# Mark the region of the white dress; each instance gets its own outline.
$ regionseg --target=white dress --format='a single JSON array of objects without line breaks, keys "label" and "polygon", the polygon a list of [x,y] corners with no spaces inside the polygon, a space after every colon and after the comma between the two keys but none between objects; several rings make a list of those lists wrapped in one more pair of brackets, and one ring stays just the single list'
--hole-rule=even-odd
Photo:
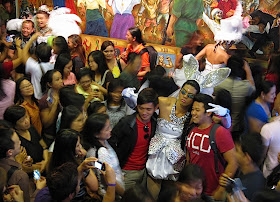
[{"label": "white dress", "polygon": [[176,105],[174,104],[171,111],[170,118],[170,122],[162,118],[157,118],[157,126],[155,136],[151,139],[149,147],[148,155],[148,159],[146,165],[147,170],[150,176],[156,179],[161,179],[177,181],[180,172],[183,168],[185,160],[185,152],[181,148],[181,137],[184,125],[185,120],[190,118],[191,114],[189,112],[184,116],[180,118],[176,117],[175,113],[175,109]]}]

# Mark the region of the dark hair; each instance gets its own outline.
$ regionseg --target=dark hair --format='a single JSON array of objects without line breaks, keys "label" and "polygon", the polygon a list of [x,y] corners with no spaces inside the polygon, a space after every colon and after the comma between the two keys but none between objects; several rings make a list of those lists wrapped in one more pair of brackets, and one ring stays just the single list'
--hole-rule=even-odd
[{"label": "dark hair", "polygon": [[105,104],[99,101],[95,101],[95,102],[90,103],[89,107],[87,109],[87,115],[90,116],[92,114],[97,113],[98,110],[103,107],[106,107]]},{"label": "dark hair", "polygon": [[50,87],[49,88],[48,83],[51,84],[53,80],[53,77],[54,73],[59,72],[59,70],[55,69],[51,69],[53,70],[49,70],[42,76],[41,81],[41,88],[43,93],[47,93],[46,92]]},{"label": "dark hair", "polygon": [[3,88],[3,84],[2,81],[3,81],[5,76],[4,75],[4,71],[2,65],[2,63],[0,63],[0,101],[7,96]]},{"label": "dark hair", "polygon": [[71,61],[72,61],[71,59],[71,55],[68,53],[63,53],[59,54],[57,58],[55,63],[54,68],[55,69],[59,70],[62,75],[63,78],[64,73],[64,69],[67,64]]},{"label": "dark hair", "polygon": [[53,45],[56,45],[59,49],[59,53],[55,53],[58,55],[63,54],[61,53],[65,53],[70,55],[70,50],[69,52],[68,44],[66,40],[63,36],[58,36],[54,38],[53,41]]},{"label": "dark hair", "polygon": [[[116,90],[116,89],[120,87],[124,88],[124,86],[122,80],[121,81],[118,77],[117,79],[113,79],[109,84],[108,86],[108,90],[107,103],[108,103],[107,107],[109,108],[109,105],[112,100],[112,97],[110,93],[111,93]],[[123,102],[123,98],[122,98],[120,103],[121,103],[120,109],[123,105],[124,104],[126,103]]]},{"label": "dark hair", "polygon": [[252,200],[252,202],[279,202],[280,200],[280,193],[278,191],[269,189],[265,189],[263,190],[258,192],[254,194],[254,196]]},{"label": "dark hair", "polygon": [[75,34],[73,34],[69,36],[68,39],[69,40],[71,39],[73,44],[78,46],[73,48],[75,49],[71,50],[71,56],[74,56],[74,54],[77,54],[81,59],[84,64],[85,64],[86,60],[85,54],[85,50],[82,44],[82,39],[79,35]]},{"label": "dark hair", "polygon": [[13,105],[9,107],[5,110],[4,115],[4,120],[8,121],[13,124],[14,128],[15,127],[18,120],[25,116],[26,112],[25,108],[21,106],[17,105]]},{"label": "dark hair", "polygon": [[221,89],[217,91],[215,98],[215,104],[219,105],[228,109],[231,111],[232,103],[232,98],[231,94],[228,90],[224,89]]},{"label": "dark hair", "polygon": [[[276,74],[280,79],[280,53],[272,53],[270,56],[270,58],[267,69],[267,73],[274,74]],[[275,83],[277,87],[277,90],[280,86],[280,82],[279,79],[277,83]]]},{"label": "dark hair", "polygon": [[157,65],[156,67],[149,72],[148,71],[144,77],[145,78],[149,79],[147,80],[152,80],[154,78],[160,78],[164,77],[165,73],[166,75],[166,71],[161,65]]},{"label": "dark hair", "polygon": [[41,62],[49,62],[51,55],[51,51],[52,49],[47,43],[43,42],[38,45],[37,45],[35,50],[35,54],[37,57],[40,63]]},{"label": "dark hair", "polygon": [[89,59],[91,56],[96,63],[97,63],[98,67],[98,71],[101,75],[102,78],[106,70],[108,70],[108,65],[107,67],[106,59],[102,51],[98,50],[95,51],[92,51],[88,56],[88,62],[89,64]]},{"label": "dark hair", "polygon": [[87,76],[89,76],[92,80],[92,75],[93,75],[90,69],[88,68],[81,68],[79,72],[78,72],[76,76],[78,83],[80,81],[82,77]]},{"label": "dark hair", "polygon": [[109,117],[107,114],[103,114],[95,113],[96,114],[91,114],[86,121],[84,128],[83,135],[83,143],[85,147],[86,151],[87,150],[91,147],[96,147],[97,149],[97,150],[101,147],[102,147],[101,143],[99,142],[97,137],[95,136],[99,134],[104,127],[107,121],[108,119],[109,121]]},{"label": "dark hair", "polygon": [[73,105],[75,106],[82,111],[83,106],[85,102],[85,100],[84,96],[75,92],[72,86],[63,86],[59,91],[59,95],[60,105],[61,103],[62,107],[65,107],[69,105]]},{"label": "dark hair", "polygon": [[78,166],[78,163],[76,157],[76,150],[75,150],[79,135],[80,135],[77,131],[70,129],[62,129],[64,130],[60,130],[56,137],[55,142],[53,153],[51,157],[48,169],[48,172],[52,172],[53,169],[67,162],[71,162]]},{"label": "dark hair", "polygon": [[153,197],[151,195],[148,191],[147,189],[140,185],[136,185],[129,189],[125,191],[125,192],[122,198],[121,202],[132,202],[130,201],[137,202],[141,202],[154,201]]},{"label": "dark hair", "polygon": [[201,103],[205,104],[204,105],[204,107],[205,111],[212,108],[212,107],[207,104],[209,103],[213,103],[213,98],[210,96],[206,94],[198,93],[200,94],[195,95],[193,102],[196,102],[194,101]]},{"label": "dark hair", "polygon": [[61,201],[67,198],[71,193],[75,193],[76,192],[76,188],[78,184],[78,176],[77,165],[71,162],[67,162],[56,168],[48,175],[46,179],[48,188],[52,199],[54,199],[58,201]]},{"label": "dark hair", "polygon": [[275,18],[280,17],[280,13],[279,12],[276,16],[277,17]]},{"label": "dark hair", "polygon": [[147,88],[143,90],[139,93],[137,100],[137,105],[142,105],[148,103],[153,103],[154,107],[156,107],[157,106],[159,102],[158,100],[158,96],[155,90],[151,88]]},{"label": "dark hair", "polygon": [[239,77],[243,79],[247,78],[246,77],[246,74],[244,68],[243,70],[244,63],[244,59],[242,57],[235,55],[232,56],[228,59],[227,66],[228,67],[231,69],[230,76],[230,77],[237,78],[235,77]]},{"label": "dark hair", "polygon": [[161,187],[160,192],[158,196],[157,202],[173,202],[177,195],[180,190],[178,185],[179,184],[173,181],[170,180],[166,182],[161,184]]},{"label": "dark hair", "polygon": [[7,151],[10,149],[14,149],[14,143],[12,139],[11,139],[14,132],[14,130],[10,128],[6,128],[0,127],[0,159],[2,159],[6,157],[7,155]]},{"label": "dark hair", "polygon": [[137,27],[130,27],[128,30],[134,39],[134,36],[137,43],[138,42],[139,44],[143,43],[141,44],[145,45],[145,43],[142,38],[141,30]]},{"label": "dark hair", "polygon": [[70,127],[73,121],[82,113],[81,110],[80,110],[76,107],[72,105],[71,105],[64,107],[62,111],[60,127],[60,130],[66,129],[70,129]]},{"label": "dark hair", "polygon": [[254,163],[259,166],[261,162],[263,153],[264,149],[261,135],[259,133],[253,132],[252,133],[241,135],[239,141],[236,143],[240,145],[243,152],[243,153],[247,153],[251,158]]},{"label": "dark hair", "polygon": [[205,181],[206,179],[205,174],[203,170],[199,165],[195,164],[187,164],[180,173],[179,177],[178,182],[189,184],[195,181],[200,180],[202,181],[203,187],[205,187]]},{"label": "dark hair", "polygon": [[[24,99],[21,93],[20,86],[21,82],[23,82],[25,80],[29,81],[32,84],[29,78],[25,77],[23,77],[19,78],[16,82],[16,90],[14,102],[16,104],[22,104],[24,101]],[[38,104],[37,100],[34,96],[34,92],[31,98],[36,104],[37,106]]]},{"label": "dark hair", "polygon": [[193,80],[188,80],[182,85],[181,89],[184,88],[185,85],[189,85],[195,88],[197,92],[196,93],[196,94],[200,93],[200,86],[197,81]]},{"label": "dark hair", "polygon": [[261,88],[257,89],[258,94],[256,95],[260,96],[262,92],[265,94],[269,93],[269,92],[274,85],[275,87],[275,84],[273,82],[269,81],[262,81],[260,85],[260,87]]},{"label": "dark hair", "polygon": [[101,51],[104,51],[107,47],[112,46],[114,48],[115,48],[114,43],[112,41],[106,40],[108,41],[104,41],[101,46]]}]

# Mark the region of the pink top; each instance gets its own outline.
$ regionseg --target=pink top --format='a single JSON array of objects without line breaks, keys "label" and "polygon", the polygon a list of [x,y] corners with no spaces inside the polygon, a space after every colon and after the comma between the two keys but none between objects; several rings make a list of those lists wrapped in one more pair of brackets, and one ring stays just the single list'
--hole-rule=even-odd
[{"label": "pink top", "polygon": [[64,79],[63,81],[64,85],[72,85],[77,83],[76,77],[74,73],[72,72],[70,72],[70,74],[65,81]]},{"label": "pink top", "polygon": [[6,109],[10,106],[14,104],[15,89],[16,85],[14,81],[7,79],[3,79],[2,82],[2,88],[7,96],[0,100],[0,119],[3,119],[3,115]]}]

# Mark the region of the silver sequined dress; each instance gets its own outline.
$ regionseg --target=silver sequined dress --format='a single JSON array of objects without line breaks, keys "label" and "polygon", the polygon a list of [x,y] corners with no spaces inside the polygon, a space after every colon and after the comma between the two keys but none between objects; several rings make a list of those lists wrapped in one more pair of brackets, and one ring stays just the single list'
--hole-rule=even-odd
[{"label": "silver sequined dress", "polygon": [[155,135],[150,142],[148,154],[149,156],[146,165],[147,170],[150,176],[156,179],[177,180],[179,173],[183,168],[185,159],[185,154],[181,147],[181,137],[185,121],[191,117],[189,111],[185,116],[178,118],[175,114],[175,103],[171,111],[170,118],[170,122],[162,118],[157,118],[157,126],[156,130]]}]

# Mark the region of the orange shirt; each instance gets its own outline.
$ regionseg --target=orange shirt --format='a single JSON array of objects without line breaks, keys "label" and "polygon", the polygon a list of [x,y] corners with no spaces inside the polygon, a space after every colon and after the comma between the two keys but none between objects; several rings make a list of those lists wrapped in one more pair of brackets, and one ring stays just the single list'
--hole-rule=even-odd
[{"label": "orange shirt", "polygon": [[[144,71],[142,70],[146,67],[149,67],[150,65],[149,60],[149,56],[148,52],[146,52],[142,54],[141,57],[141,68],[139,72]],[[140,53],[140,51],[144,48],[146,47],[142,44],[139,44],[135,50],[134,51],[131,44],[128,44],[126,51],[127,55],[131,52]]]},{"label": "orange shirt", "polygon": [[40,117],[40,113],[39,108],[36,104],[35,102],[33,105],[32,105],[26,101],[24,101],[20,106],[24,107],[26,110],[26,111],[30,117],[31,121],[31,123],[40,135],[41,135],[42,129],[42,123]]}]

